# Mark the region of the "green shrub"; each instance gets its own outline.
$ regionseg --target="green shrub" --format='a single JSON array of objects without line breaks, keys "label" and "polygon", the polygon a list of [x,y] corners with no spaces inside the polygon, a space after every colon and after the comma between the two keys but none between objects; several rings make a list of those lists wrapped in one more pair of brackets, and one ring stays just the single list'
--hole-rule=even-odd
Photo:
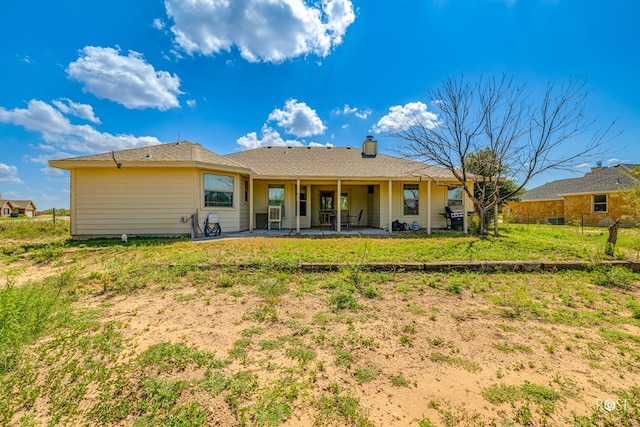
[{"label": "green shrub", "polygon": [[600,286],[621,288],[628,289],[631,285],[638,277],[638,275],[628,268],[617,266],[602,266],[593,269],[591,273],[594,284]]},{"label": "green shrub", "polygon": [[63,293],[62,288],[53,283],[42,285],[29,284],[17,287],[10,285],[0,290],[0,374],[6,373],[14,367],[19,355],[20,349],[25,345],[31,343],[48,331],[52,330],[57,326],[69,323],[71,318],[70,298]]},{"label": "green shrub", "polygon": [[344,310],[346,309],[355,311],[361,308],[354,297],[353,293],[346,291],[339,291],[331,296],[330,303],[334,310]]}]

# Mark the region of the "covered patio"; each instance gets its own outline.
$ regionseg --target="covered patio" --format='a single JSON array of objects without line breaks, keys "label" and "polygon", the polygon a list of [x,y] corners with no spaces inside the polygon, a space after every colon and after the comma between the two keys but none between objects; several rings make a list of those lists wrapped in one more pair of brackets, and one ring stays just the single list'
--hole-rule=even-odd
[{"label": "covered patio", "polygon": [[310,228],[302,229],[297,233],[295,228],[287,228],[279,229],[275,228],[269,229],[263,229],[250,231],[248,230],[244,231],[223,233],[218,236],[200,236],[193,239],[193,241],[202,241],[229,238],[271,237],[320,237],[343,236],[349,236],[356,237],[360,236],[381,237],[387,237],[391,235],[387,230],[378,228],[368,227],[353,227],[349,230],[344,230],[339,231],[318,227],[312,227]]}]

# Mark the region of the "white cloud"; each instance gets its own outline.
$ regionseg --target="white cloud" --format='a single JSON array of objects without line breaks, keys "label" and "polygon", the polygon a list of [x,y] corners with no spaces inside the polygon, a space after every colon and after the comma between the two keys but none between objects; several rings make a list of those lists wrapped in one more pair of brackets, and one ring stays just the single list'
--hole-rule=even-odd
[{"label": "white cloud", "polygon": [[419,124],[427,128],[432,128],[438,126],[438,115],[427,111],[427,105],[421,102],[408,103],[403,106],[398,105],[390,108],[389,113],[380,119],[372,128],[373,132],[378,133],[382,133],[395,132],[407,129],[417,124]]},{"label": "white cloud", "polygon": [[152,23],[152,27],[158,30],[162,30],[165,28],[165,24],[164,21],[158,18],[155,18]]},{"label": "white cloud", "polygon": [[191,108],[195,108],[197,105],[197,101],[194,99],[190,99],[186,101],[186,104]]},{"label": "white cloud", "polygon": [[100,123],[100,119],[95,116],[92,105],[76,103],[66,98],[61,99],[52,101],[53,104],[57,107],[59,111],[65,114],[70,114],[75,116],[92,122],[98,124]]},{"label": "white cloud", "polygon": [[351,107],[347,104],[346,103],[342,109],[336,109],[335,112],[337,114],[341,114],[346,115],[353,114],[358,118],[363,119],[367,119],[373,111],[370,109],[363,110],[353,107]]},{"label": "white cloud", "polygon": [[49,167],[45,167],[40,169],[43,174],[49,176],[56,177],[65,175],[65,171],[61,169]]},{"label": "white cloud", "polygon": [[335,145],[329,142],[324,143],[310,142],[308,145],[312,147],[332,147]]},{"label": "white cloud", "polygon": [[[63,200],[54,193],[48,192],[41,192],[38,197],[39,200],[45,202],[51,202]],[[60,192],[64,194],[64,191]]]},{"label": "white cloud", "polygon": [[74,79],[84,84],[84,91],[89,92],[102,99],[108,99],[121,104],[130,109],[156,108],[162,111],[180,106],[177,96],[181,94],[179,77],[166,71],[156,71],[153,66],[146,62],[140,53],[130,50],[127,56],[120,55],[119,49],[89,46],[82,49],[79,59],[70,63],[66,71],[70,78]]},{"label": "white cloud", "polygon": [[8,165],[0,162],[0,182],[5,182],[15,184],[21,184],[23,183],[18,176],[18,170],[16,166]]},{"label": "white cloud", "polygon": [[212,55],[231,50],[234,45],[239,51],[242,57],[251,62],[281,62],[287,59],[310,54],[326,57],[333,47],[342,43],[342,39],[347,29],[356,20],[351,0],[328,0],[316,1],[309,5],[303,0],[198,0],[165,0],[166,13],[175,22],[171,29],[174,35],[176,45],[189,54],[198,53],[205,55]]},{"label": "white cloud", "polygon": [[261,130],[262,139],[259,139],[256,132],[251,132],[242,137],[238,138],[237,143],[244,149],[252,149],[267,146],[300,146],[305,145],[301,142],[296,140],[284,140],[276,130],[264,124]]},{"label": "white cloud", "polygon": [[327,129],[317,114],[315,110],[311,109],[305,102],[299,102],[295,99],[290,99],[285,102],[284,110],[276,109],[268,116],[268,120],[276,121],[279,126],[284,128],[287,133],[300,137],[305,137],[322,134]]},{"label": "white cloud", "polygon": [[156,137],[138,137],[128,134],[120,134],[116,135],[100,132],[90,125],[75,125],[57,109],[51,105],[39,100],[31,100],[26,108],[15,108],[10,111],[0,106],[0,122],[13,124],[29,130],[41,133],[43,139],[50,145],[55,145],[58,149],[62,149],[85,153],[101,152],[108,150],[118,150],[160,143]]}]

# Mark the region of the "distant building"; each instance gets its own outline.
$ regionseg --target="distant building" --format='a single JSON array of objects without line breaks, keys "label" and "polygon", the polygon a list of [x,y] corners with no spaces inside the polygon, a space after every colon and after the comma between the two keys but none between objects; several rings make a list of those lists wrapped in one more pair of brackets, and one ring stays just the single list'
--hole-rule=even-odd
[{"label": "distant building", "polygon": [[622,164],[612,167],[595,167],[583,177],[553,181],[530,190],[520,197],[520,201],[507,204],[503,209],[503,220],[513,223],[525,223],[580,224],[598,226],[608,226],[618,219],[625,221],[633,218],[635,214],[625,197],[629,190],[638,185],[638,178],[632,176],[631,171],[638,165],[632,164]]},{"label": "distant building", "polygon": [[11,217],[12,214],[17,215],[22,215],[32,217],[36,215],[36,207],[34,203],[30,200],[10,200],[4,199],[0,193],[0,217]]}]

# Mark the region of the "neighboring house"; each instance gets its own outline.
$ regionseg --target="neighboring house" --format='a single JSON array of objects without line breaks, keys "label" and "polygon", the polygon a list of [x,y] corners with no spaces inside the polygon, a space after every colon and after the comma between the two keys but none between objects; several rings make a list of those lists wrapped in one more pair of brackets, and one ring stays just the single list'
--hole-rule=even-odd
[{"label": "neighboring house", "polygon": [[528,191],[521,196],[520,201],[507,204],[503,209],[503,217],[506,221],[516,223],[526,223],[579,224],[599,226],[607,226],[620,218],[625,223],[635,215],[625,197],[629,190],[638,184],[638,180],[629,173],[638,165],[628,164],[621,164],[613,167],[595,167],[583,177],[553,181]]},{"label": "neighboring house", "polygon": [[0,217],[10,217],[11,214],[13,210],[13,206],[9,200],[4,200],[0,195]]},{"label": "neighboring house", "polygon": [[6,200],[2,198],[2,195],[0,195],[0,217],[10,217],[12,213],[32,217],[36,215],[36,206],[32,201],[28,200]]},{"label": "neighboring house", "polygon": [[[263,229],[270,226],[299,230],[320,226],[323,215],[330,212],[338,219],[347,212],[353,218],[362,211],[360,226],[390,229],[394,220],[411,224],[415,221],[425,230],[446,227],[445,206],[467,204],[460,186],[450,171],[422,163],[377,153],[377,141],[367,136],[362,150],[350,147],[273,146],[238,152],[222,156],[208,150],[198,144],[186,141],[79,157],[49,161],[50,166],[70,170],[71,235],[75,238],[128,235],[182,235],[192,233],[191,218],[195,217],[201,230],[208,213],[217,213],[223,232]],[[276,207],[279,221],[273,224],[268,221],[269,206]],[[334,226],[339,233],[344,226],[337,220]]]}]

